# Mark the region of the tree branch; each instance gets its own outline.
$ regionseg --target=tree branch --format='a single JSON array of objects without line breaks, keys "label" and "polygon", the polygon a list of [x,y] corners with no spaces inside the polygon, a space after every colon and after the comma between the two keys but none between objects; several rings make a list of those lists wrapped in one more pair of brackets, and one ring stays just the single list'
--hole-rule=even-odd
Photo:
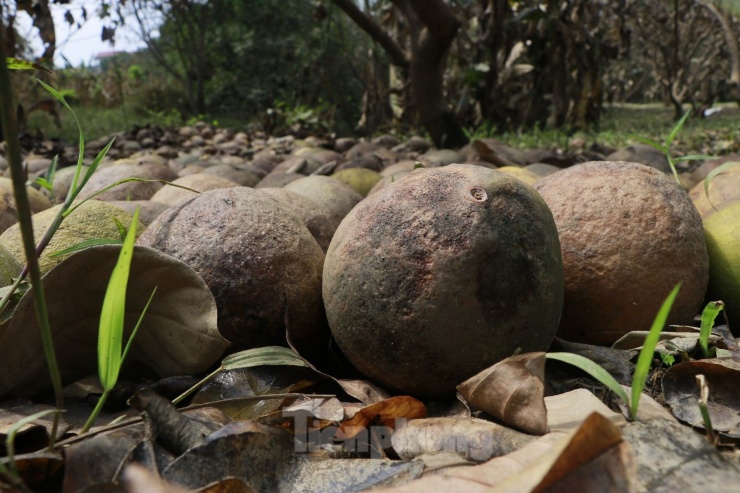
[{"label": "tree branch", "polygon": [[402,68],[409,68],[409,61],[407,56],[398,44],[368,15],[361,11],[354,2],[353,0],[332,0],[339,8],[376,42],[383,48],[390,58],[392,64]]}]

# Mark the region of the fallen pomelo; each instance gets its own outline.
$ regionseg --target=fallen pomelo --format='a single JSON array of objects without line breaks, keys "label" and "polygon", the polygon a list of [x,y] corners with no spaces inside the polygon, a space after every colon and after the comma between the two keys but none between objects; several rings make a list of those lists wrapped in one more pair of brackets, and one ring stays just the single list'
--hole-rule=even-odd
[{"label": "fallen pomelo", "polygon": [[562,310],[563,288],[561,255],[555,223],[545,203],[531,187],[509,175],[479,166],[456,164],[441,168],[418,169],[363,200],[350,212],[337,229],[327,253],[323,277],[323,298],[331,330],[341,350],[358,370],[388,388],[415,395],[437,396],[454,394],[455,385],[517,351],[541,351],[547,349],[554,336]]},{"label": "fallen pomelo", "polygon": [[708,280],[708,258],[700,216],[685,191],[667,174],[639,163],[599,161],[579,164],[545,177],[535,186],[552,211],[558,228],[563,255],[565,278],[565,305],[558,336],[570,341],[594,344],[611,344],[629,331],[648,331],[663,301],[677,283],[684,283],[667,320],[672,324],[689,324],[703,302]]},{"label": "fallen pomelo", "polygon": [[740,199],[726,204],[704,220],[704,230],[710,263],[708,297],[712,300],[721,300],[725,302],[725,309],[730,322],[730,327],[736,336],[740,335]]}]

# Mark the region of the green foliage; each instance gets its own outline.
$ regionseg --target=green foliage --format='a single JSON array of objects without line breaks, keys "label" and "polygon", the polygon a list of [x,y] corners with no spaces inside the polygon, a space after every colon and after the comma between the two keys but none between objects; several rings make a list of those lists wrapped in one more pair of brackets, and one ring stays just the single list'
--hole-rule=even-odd
[{"label": "green foliage", "polygon": [[673,289],[663,303],[654,320],[640,352],[633,377],[631,389],[631,399],[613,377],[599,365],[587,358],[578,355],[566,353],[550,353],[546,355],[547,358],[565,362],[575,366],[589,374],[615,393],[629,407],[630,420],[634,421],[637,417],[640,398],[645,385],[657,344],[671,308],[680,289],[682,283],[678,283]]},{"label": "green foliage", "polygon": [[223,359],[221,365],[213,372],[197,383],[192,387],[172,401],[174,405],[179,403],[216,376],[222,371],[261,366],[298,366],[311,367],[308,363],[296,353],[292,350],[281,346],[267,346],[241,351],[230,355]]},{"label": "green foliage", "polygon": [[155,288],[142,312],[124,349],[122,351],[126,304],[126,296],[131,262],[133,255],[139,211],[137,207],[122,247],[118,260],[113,270],[105,295],[101,312],[98,339],[98,370],[100,381],[104,391],[91,415],[83,428],[83,433],[88,431],[101,411],[108,396],[117,383],[121,368],[145,314],[156,292]]},{"label": "green foliage", "polygon": [[682,283],[678,283],[664,301],[653,322],[649,333],[644,342],[638,358],[632,384],[632,398],[630,404],[630,419],[636,420],[639,404],[640,396],[645,385],[657,344],[671,308],[680,289]]},{"label": "green foliage", "polygon": [[712,328],[717,317],[724,307],[724,303],[721,301],[712,301],[707,304],[702,313],[701,317],[701,321],[699,342],[702,353],[705,358],[710,357],[710,350],[708,345],[708,341]]},{"label": "green foliage", "polygon": [[[663,144],[660,144],[650,139],[637,135],[633,135],[634,138],[658,150],[663,153],[667,160],[676,181],[680,186],[680,182],[675,164],[676,159],[673,158],[670,148],[671,145],[688,118],[692,110],[688,110],[675,125],[669,134],[665,139]],[[691,155],[693,156],[685,156],[680,160],[695,160],[712,158],[710,156]]]}]

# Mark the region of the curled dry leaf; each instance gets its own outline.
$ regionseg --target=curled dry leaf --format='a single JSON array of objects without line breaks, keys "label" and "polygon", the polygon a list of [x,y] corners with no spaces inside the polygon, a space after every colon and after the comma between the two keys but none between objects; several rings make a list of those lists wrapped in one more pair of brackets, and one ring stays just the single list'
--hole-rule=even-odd
[{"label": "curled dry leaf", "polygon": [[422,402],[409,396],[397,396],[361,409],[350,418],[342,422],[336,435],[337,439],[350,439],[355,437],[370,425],[383,426],[390,429],[396,429],[399,420],[407,420],[418,419],[426,417],[426,408]]},{"label": "curled dry leaf", "polygon": [[481,462],[513,452],[535,439],[531,436],[495,423],[475,418],[431,418],[411,421],[394,433],[391,440],[395,452],[404,460],[411,460],[421,455],[445,452],[453,452],[468,460]]},{"label": "curled dry leaf", "polygon": [[699,396],[699,389],[696,382],[696,375],[704,374],[709,391],[708,409],[714,431],[729,432],[740,426],[740,371],[740,361],[733,359],[722,359],[694,361],[675,365],[668,370],[662,380],[662,387],[666,402],[670,407],[675,417],[696,427],[703,428],[704,424],[698,404]]},{"label": "curled dry leaf", "polygon": [[122,476],[124,488],[127,493],[187,493],[186,490],[166,482],[160,479],[153,473],[143,466],[136,464],[131,464],[124,469]]},{"label": "curled dry leaf", "polygon": [[547,413],[544,400],[544,384],[545,352],[536,352],[513,356],[505,359],[465,381],[457,387],[460,394],[473,406],[510,425],[532,434],[542,435],[548,432],[547,421]]},{"label": "curled dry leaf", "polygon": [[[612,488],[612,483],[618,484],[632,472],[632,464],[625,448],[613,452],[614,447],[623,447],[619,428],[598,413],[593,413],[576,429],[570,433],[552,432],[538,438],[532,438],[530,443],[511,453],[475,466],[450,468],[438,474],[430,475],[401,486],[376,491],[386,493],[447,493],[453,491],[457,493],[512,492],[559,491],[632,491]],[[572,480],[574,476],[587,480],[591,477],[598,478],[602,485],[598,488],[592,484],[590,489],[559,489],[561,479]],[[594,461],[605,453],[611,454],[606,463]],[[591,468],[593,460],[598,466],[595,473]]]},{"label": "curled dry leaf", "polygon": [[[152,373],[161,377],[202,372],[218,360],[229,343],[219,335],[216,323],[216,306],[212,294],[201,278],[185,263],[151,248],[136,246],[134,252],[127,294],[126,325],[124,338],[128,338],[154,287],[158,289],[134,341],[123,372]],[[82,251],[70,257],[46,274],[43,278],[50,321],[59,365],[63,380],[69,382],[97,371],[97,336],[101,306],[111,272],[117,260],[120,246],[104,245]],[[31,291],[22,298],[7,330],[0,341],[0,396],[31,396],[50,389],[50,385]]]}]

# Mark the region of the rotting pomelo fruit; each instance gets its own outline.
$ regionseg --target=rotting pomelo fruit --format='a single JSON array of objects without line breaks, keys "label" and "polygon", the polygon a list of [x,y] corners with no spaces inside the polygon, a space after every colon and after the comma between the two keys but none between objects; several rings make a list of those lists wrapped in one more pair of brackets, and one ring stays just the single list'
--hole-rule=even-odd
[{"label": "rotting pomelo fruit", "polygon": [[312,346],[326,343],[329,338],[321,300],[321,279],[324,253],[298,215],[267,194],[247,187],[230,187],[205,192],[196,197],[182,201],[166,210],[153,221],[139,239],[137,244],[155,248],[187,263],[203,278],[216,299],[219,331],[237,350],[286,343],[286,318],[289,324],[291,339],[301,350],[311,352]]},{"label": "rotting pomelo fruit", "polygon": [[708,295],[711,300],[721,300],[725,302],[727,313],[732,331],[735,336],[740,336],[740,199],[725,204],[704,220],[704,229],[710,261],[710,271]]},{"label": "rotting pomelo fruit", "polygon": [[630,331],[648,331],[664,299],[679,281],[683,285],[668,319],[668,323],[690,323],[700,307],[707,287],[709,263],[700,216],[687,194],[671,177],[651,167],[636,163],[615,161],[583,163],[558,172],[539,181],[535,187],[549,206],[557,224],[563,256],[565,279],[565,304],[558,336],[570,341],[595,344],[611,344]]},{"label": "rotting pomelo fruit", "polygon": [[442,168],[418,169],[359,203],[339,225],[327,253],[323,277],[323,296],[330,327],[339,347],[356,368],[372,379],[392,389],[414,395],[439,396],[454,394],[456,384],[517,351],[544,351],[552,342],[562,310],[563,292],[562,262],[556,227],[547,205],[531,187],[504,173],[477,166],[456,164]]}]

